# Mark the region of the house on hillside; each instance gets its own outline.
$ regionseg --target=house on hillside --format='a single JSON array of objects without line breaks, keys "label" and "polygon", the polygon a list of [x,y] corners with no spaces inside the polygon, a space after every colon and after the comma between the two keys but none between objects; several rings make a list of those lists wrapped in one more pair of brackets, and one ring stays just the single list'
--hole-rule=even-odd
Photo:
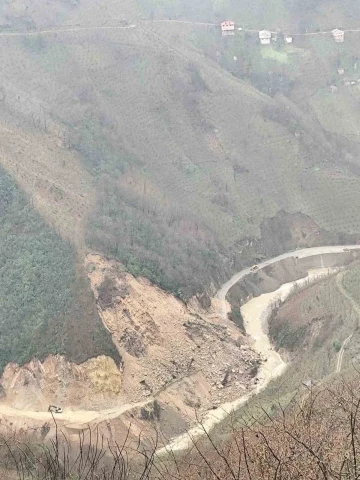
[{"label": "house on hillside", "polygon": [[221,23],[221,27],[222,35],[225,36],[234,35],[235,27],[235,23],[232,21],[225,21]]},{"label": "house on hillside", "polygon": [[260,43],[263,45],[269,45],[271,42],[271,38],[272,34],[270,31],[266,30],[261,30],[263,31],[259,31],[259,35]]},{"label": "house on hillside", "polygon": [[293,43],[293,37],[287,34],[284,34],[284,41],[286,44],[290,44]]},{"label": "house on hillside", "polygon": [[331,33],[336,43],[343,43],[344,41],[344,36],[345,32],[341,30],[337,29],[333,29]]},{"label": "house on hillside", "polygon": [[338,74],[340,75],[344,75],[345,71],[345,69],[341,67],[340,66],[337,70]]}]

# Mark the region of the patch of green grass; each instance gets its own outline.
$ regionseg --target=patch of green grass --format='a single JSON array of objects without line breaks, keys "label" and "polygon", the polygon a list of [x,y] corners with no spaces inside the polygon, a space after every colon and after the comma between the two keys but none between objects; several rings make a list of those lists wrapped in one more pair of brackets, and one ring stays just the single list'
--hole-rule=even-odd
[{"label": "patch of green grass", "polygon": [[281,328],[270,333],[275,342],[278,348],[282,348],[290,351],[294,351],[297,348],[303,343],[307,330],[307,326],[302,325],[297,328],[292,328],[289,322],[283,324]]},{"label": "patch of green grass", "polygon": [[274,60],[282,64],[286,64],[290,61],[286,52],[272,47],[271,45],[269,48],[263,48],[261,51],[262,58]]},{"label": "patch of green grass", "polygon": [[245,329],[243,317],[241,313],[240,307],[238,306],[231,305],[231,311],[228,315],[229,319],[234,322],[237,327],[245,333]]},{"label": "patch of green grass", "polygon": [[92,173],[97,176],[101,174],[106,173],[116,176],[124,172],[129,165],[136,165],[137,159],[126,151],[120,146],[113,144],[106,134],[106,129],[96,117],[85,119],[80,123],[76,137],[72,145],[74,149],[80,153],[88,170]]}]

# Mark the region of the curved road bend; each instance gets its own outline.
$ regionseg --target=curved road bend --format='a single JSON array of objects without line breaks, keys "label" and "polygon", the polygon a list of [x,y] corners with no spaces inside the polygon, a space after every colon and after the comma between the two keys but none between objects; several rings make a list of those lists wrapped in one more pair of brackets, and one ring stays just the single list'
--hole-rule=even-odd
[{"label": "curved road bend", "polygon": [[[286,370],[286,364],[276,351],[272,349],[268,335],[262,329],[263,318],[269,313],[269,307],[272,303],[274,298],[285,298],[291,289],[290,285],[296,282],[282,285],[276,292],[264,293],[261,297],[256,297],[245,304],[242,309],[246,331],[254,341],[254,346],[260,355],[268,359],[259,377],[261,381],[256,388],[242,396],[233,402],[229,402],[212,411],[208,412],[201,424],[195,426],[188,431],[172,440],[164,447],[158,450],[157,454],[161,455],[171,451],[181,451],[190,447],[194,439],[204,435],[204,428],[208,432],[217,424],[224,420],[227,416],[246,403],[251,397],[265,389],[271,380],[281,375]],[[346,245],[342,246],[334,246],[316,247],[292,251],[257,264],[258,270],[282,260],[295,257],[302,258],[331,253],[342,253],[346,250],[360,250],[360,245]],[[220,300],[220,313],[225,319],[229,310],[226,296],[229,290],[238,282],[252,272],[250,266],[234,275],[230,280],[224,283],[215,297]],[[256,303],[255,308],[251,308],[251,303]],[[249,322],[249,317],[255,321]]]},{"label": "curved road bend", "polygon": [[[184,434],[174,439],[166,446],[158,450],[157,454],[165,453],[171,450],[184,450],[190,446],[193,438],[198,437],[204,434],[204,427],[208,432],[217,424],[224,419],[236,409],[245,403],[254,395],[263,389],[267,386],[268,381],[265,381],[254,390],[242,396],[234,402],[230,402],[223,405],[217,409],[209,412],[203,423],[194,427]],[[140,402],[136,404],[124,405],[110,410],[98,411],[65,411],[61,416],[65,424],[79,428],[105,420],[113,419],[136,406],[142,406],[149,402],[149,398],[146,402]],[[335,246],[317,247],[290,252],[258,264],[259,269],[287,258],[296,257],[303,258],[321,254],[334,253],[341,253],[346,249],[353,250],[360,249],[360,245],[352,245],[348,246]],[[20,410],[4,405],[0,405],[0,415],[2,414],[27,419],[47,420],[51,419],[51,415],[47,412],[41,412],[29,410]],[[226,301],[226,296],[230,288],[251,272],[251,268],[246,268],[235,275],[221,287],[216,296],[221,302],[221,314],[226,316],[228,305]],[[280,375],[282,370],[277,367],[276,375],[274,368],[273,376]],[[260,348],[258,353],[263,354]],[[261,318],[256,318],[261,323]],[[285,365],[283,361],[280,366]],[[251,335],[251,328],[248,333]]]},{"label": "curved road bend", "polygon": [[[304,258],[322,254],[337,253],[343,253],[344,249],[353,250],[360,250],[360,245],[347,245],[343,246],[333,246],[315,247],[292,251],[278,256],[258,264],[258,268],[259,270],[265,267],[276,263],[282,260],[295,257]],[[225,319],[228,311],[228,305],[226,301],[226,296],[229,290],[238,282],[246,276],[253,272],[251,271],[251,267],[249,267],[237,273],[229,280],[222,285],[216,296],[221,302],[221,313]]]}]

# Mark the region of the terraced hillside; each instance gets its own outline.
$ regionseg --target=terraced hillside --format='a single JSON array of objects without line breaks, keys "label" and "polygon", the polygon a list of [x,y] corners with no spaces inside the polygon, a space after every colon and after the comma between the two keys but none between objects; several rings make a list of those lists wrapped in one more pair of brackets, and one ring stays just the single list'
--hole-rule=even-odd
[{"label": "terraced hillside", "polygon": [[[288,51],[271,47],[266,53],[258,48],[253,36],[240,35],[225,41],[216,26],[192,25],[155,20],[171,19],[216,23],[230,13],[239,24],[243,16],[247,25],[292,28],[297,6],[275,1],[270,10],[260,8],[263,2],[243,2],[235,9],[233,2],[181,2],[92,2],[88,0],[51,2],[18,0],[0,3],[0,63],[1,67],[0,102],[1,164],[28,195],[29,202],[62,237],[70,242],[81,263],[87,250],[95,250],[121,261],[130,273],[144,276],[185,300],[204,291],[210,293],[234,270],[260,256],[277,253],[276,249],[336,242],[357,241],[360,231],[358,145],[343,129],[330,127],[326,104],[344,108],[342,86],[338,88],[339,104],[326,93],[336,50],[330,51],[330,45],[303,43]],[[268,232],[286,232],[286,240],[280,247],[270,242]],[[319,17],[322,10],[309,10],[309,21]],[[330,52],[323,66],[318,61],[325,50]],[[355,119],[357,114],[350,99],[347,104]],[[91,293],[87,283],[83,285],[84,298]],[[340,11],[335,4],[333,18],[339,20]],[[277,74],[270,79],[262,73],[271,70]],[[235,53],[242,61],[233,66]]]}]

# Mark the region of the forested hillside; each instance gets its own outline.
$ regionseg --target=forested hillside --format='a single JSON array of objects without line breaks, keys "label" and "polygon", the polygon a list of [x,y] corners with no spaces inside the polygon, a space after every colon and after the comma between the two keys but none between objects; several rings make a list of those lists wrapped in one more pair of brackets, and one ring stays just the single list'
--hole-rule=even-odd
[{"label": "forested hillside", "polygon": [[[348,2],[274,0],[265,4],[261,1],[129,1],[123,2],[53,1],[2,1],[0,8],[1,111],[0,116],[1,164],[28,196],[30,203],[58,233],[59,247],[51,249],[45,241],[38,259],[34,257],[29,276],[32,283],[53,249],[46,294],[40,295],[43,287],[24,301],[32,313],[26,316],[22,307],[15,314],[23,326],[49,322],[55,317],[67,318],[76,301],[91,305],[91,321],[100,328],[94,303],[84,301],[90,293],[81,265],[85,251],[96,250],[121,261],[131,274],[144,276],[184,300],[204,291],[213,293],[218,285],[236,270],[278,250],[267,238],[273,218],[277,233],[286,232],[285,249],[334,242],[357,241],[360,230],[360,170],[357,126],[360,86],[348,87],[336,71],[342,64],[354,82],[360,35],[349,34],[344,44],[336,45],[331,36],[295,37],[293,45],[274,44],[265,49],[260,46],[256,30],[264,27],[298,34],[341,26],[355,27],[360,15]],[[231,38],[222,37],[218,23],[228,17],[244,29]],[[105,343],[89,331],[85,357]],[[64,339],[60,345],[50,341],[52,351],[73,352]],[[21,362],[35,353],[30,344],[25,350]],[[56,302],[50,300],[53,291],[64,291]],[[20,238],[19,250],[31,244]],[[73,291],[81,283],[81,300]],[[75,334],[66,336],[71,344],[82,329]],[[37,298],[35,311],[31,306],[31,297]],[[20,355],[8,353],[3,361]],[[184,20],[198,23],[179,23],[172,20]]]},{"label": "forested hillside", "polygon": [[[79,363],[98,354],[105,353],[118,358],[110,337],[104,329],[95,308],[91,308],[91,297],[87,292],[86,280],[80,278],[80,273],[76,271],[76,257],[72,246],[49,228],[31,206],[8,175],[0,168],[0,262],[0,371],[10,362],[26,363],[35,357],[42,359],[50,353],[60,353]],[[86,299],[90,300],[89,305],[85,307]]]}]

